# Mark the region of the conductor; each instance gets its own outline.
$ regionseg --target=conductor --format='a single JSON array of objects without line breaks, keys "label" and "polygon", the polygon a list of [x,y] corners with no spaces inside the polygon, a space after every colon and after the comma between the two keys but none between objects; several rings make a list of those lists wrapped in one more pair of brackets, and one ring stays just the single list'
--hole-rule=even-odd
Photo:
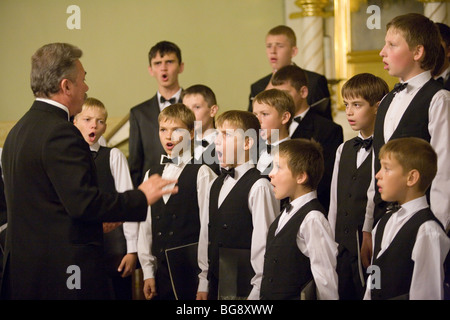
[{"label": "conductor", "polygon": [[68,119],[81,111],[88,89],[85,79],[86,73],[80,60],[83,51],[67,43],[52,43],[39,48],[31,58],[31,88],[36,99],[29,110],[17,123],[8,134],[3,148],[2,159],[8,222],[1,295],[3,299],[109,299],[102,257],[103,222],[134,221],[145,220],[148,207],[165,194],[177,192],[177,187],[167,190],[162,188],[176,181],[163,180],[160,176],[154,175],[136,189],[121,193],[103,193],[99,191],[96,179],[95,165],[88,145],[76,127]]}]

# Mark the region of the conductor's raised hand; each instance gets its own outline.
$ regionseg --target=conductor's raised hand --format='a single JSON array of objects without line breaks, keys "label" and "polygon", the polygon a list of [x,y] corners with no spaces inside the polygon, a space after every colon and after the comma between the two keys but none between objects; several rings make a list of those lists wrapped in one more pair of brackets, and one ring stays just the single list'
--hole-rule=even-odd
[{"label": "conductor's raised hand", "polygon": [[[178,192],[178,188],[175,184],[177,180],[169,180],[163,179],[159,174],[153,174],[137,188],[142,191],[145,195],[147,199],[148,205],[152,205],[157,201],[165,194],[174,194]],[[171,184],[175,185],[173,187],[165,188],[167,186]]]}]

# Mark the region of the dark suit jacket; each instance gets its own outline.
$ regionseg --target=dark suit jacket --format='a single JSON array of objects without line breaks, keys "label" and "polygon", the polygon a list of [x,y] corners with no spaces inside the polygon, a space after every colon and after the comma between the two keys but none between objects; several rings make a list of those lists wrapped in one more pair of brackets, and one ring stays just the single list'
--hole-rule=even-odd
[{"label": "dark suit jacket", "polygon": [[[330,98],[330,93],[328,87],[327,79],[324,76],[314,72],[306,70],[304,70],[306,74],[308,81],[308,94],[307,101],[310,106],[324,98]],[[251,94],[250,92],[248,111],[252,112],[252,102],[254,97],[259,93],[265,90],[271,79],[272,75],[271,73],[257,81],[251,85]],[[323,116],[331,120],[332,118],[331,105],[331,101],[329,100],[327,105],[324,110],[320,112]]]},{"label": "dark suit jacket", "polygon": [[320,143],[323,149],[324,163],[324,174],[317,191],[319,200],[324,207],[328,211],[329,206],[331,182],[336,152],[339,145],[343,143],[343,130],[341,126],[328,119],[327,119],[320,115],[311,108],[309,111],[299,124],[297,128],[290,138],[292,139],[297,138],[314,139],[315,141]]},{"label": "dark suit jacket", "polygon": [[130,111],[129,124],[130,122],[129,147],[129,155],[128,160],[132,181],[135,187],[139,186],[143,181],[146,172],[150,167],[160,163],[161,155],[165,153],[164,149],[161,144],[159,136],[159,126],[158,117],[160,110],[156,93],[154,97],[132,108]]},{"label": "dark suit jacket", "polygon": [[[102,221],[144,221],[147,213],[147,199],[141,191],[134,190],[123,193],[101,193],[98,188],[95,165],[88,145],[77,128],[68,121],[67,113],[59,108],[43,102],[35,101],[30,110],[20,119],[7,136],[3,150],[2,159],[8,216],[8,224],[5,257],[5,269],[2,285],[2,298],[16,299],[108,299],[106,278],[103,268],[103,240]],[[70,287],[77,284],[80,279],[80,289]]]}]

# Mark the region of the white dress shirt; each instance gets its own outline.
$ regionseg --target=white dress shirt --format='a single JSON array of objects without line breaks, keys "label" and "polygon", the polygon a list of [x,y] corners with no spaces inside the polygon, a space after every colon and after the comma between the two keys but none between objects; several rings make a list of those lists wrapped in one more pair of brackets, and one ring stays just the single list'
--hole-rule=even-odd
[{"label": "white dress shirt", "polygon": [[[428,130],[431,137],[430,143],[438,156],[438,168],[436,176],[433,181],[431,186],[430,197],[431,209],[447,230],[450,226],[450,150],[449,146],[450,132],[450,92],[444,89],[437,92],[432,98],[429,109],[429,117]],[[396,128],[408,106],[418,91],[431,77],[430,71],[426,71],[406,81],[408,85],[406,89],[400,92],[395,95],[385,117],[384,132],[385,142],[388,142]],[[364,231],[370,232],[373,224],[373,217],[374,205],[373,198],[375,191],[375,186],[372,182],[368,190],[368,203],[366,211],[366,221],[364,225]]]},{"label": "white dress shirt", "polygon": [[[151,253],[152,243],[152,229],[151,206],[149,206],[146,220],[140,223],[139,229],[138,246],[138,257],[142,267],[143,275],[143,279],[154,278],[156,269],[156,257]],[[198,172],[196,184],[200,221],[203,221],[208,213],[208,207],[209,203],[206,199],[205,195],[209,193],[209,189],[210,182],[218,176],[207,166],[202,164]],[[178,179],[186,165],[191,161],[192,157],[190,153],[184,153],[179,164],[178,165],[170,163],[165,165],[162,175],[162,179],[173,180]],[[167,194],[162,197],[165,204],[169,199],[171,194]],[[144,178],[145,182],[152,173],[147,171]],[[173,185],[170,185],[165,188],[173,188]],[[183,189],[178,191],[182,193]]]},{"label": "white dress shirt", "polygon": [[[250,300],[258,300],[260,295],[260,288],[263,270],[265,249],[268,229],[279,213],[280,201],[275,198],[271,184],[265,177],[256,181],[254,185],[250,189],[248,201],[248,206],[252,215],[253,229],[251,244],[251,262],[255,275],[251,281],[253,287],[248,298]],[[201,270],[199,277],[199,292],[208,292],[208,282],[207,278],[208,268],[208,232],[209,214],[205,214],[201,227],[198,254],[199,266]],[[249,169],[254,168],[253,164],[249,162],[235,167],[235,178],[227,176],[221,189],[219,194],[218,205],[220,206],[226,197],[239,180]],[[210,192],[207,192],[205,198],[209,205]]]},{"label": "white dress shirt", "polygon": [[[330,196],[330,204],[328,214],[328,219],[333,232],[333,240],[335,237],[335,231],[337,212],[337,186],[339,170],[340,162],[343,146],[345,142],[338,147],[336,154],[335,161],[331,183]],[[373,147],[369,148],[371,149],[366,150],[365,148],[361,148],[357,153],[356,164],[356,168],[359,168],[361,164],[362,164],[373,149]],[[359,138],[364,139],[360,132],[358,135]],[[373,170],[372,168],[372,180],[373,178]],[[370,181],[373,183],[373,180]],[[373,169],[373,162],[372,167]],[[373,158],[373,152],[372,155]]]},{"label": "white dress shirt", "polygon": [[[200,140],[200,142],[196,142],[196,140],[194,140],[194,159],[198,162],[199,160],[201,164],[201,159],[204,152],[209,146],[210,145],[214,143],[217,135],[217,131],[215,131],[203,137],[201,140],[205,140],[209,143],[208,147],[203,147]],[[205,161],[208,160],[214,160],[212,159],[206,158]]]},{"label": "white dress shirt", "polygon": [[[310,259],[311,269],[316,287],[319,300],[338,300],[338,277],[336,271],[336,259],[338,252],[338,245],[334,240],[332,231],[329,223],[324,214],[316,210],[312,210],[306,215],[298,231],[296,240],[299,250]],[[293,206],[288,215],[284,209],[279,220],[278,226],[275,232],[275,236],[279,232],[299,209],[309,202],[317,197],[317,192],[313,191],[293,200],[290,204]]]},{"label": "white dress shirt", "polygon": [[[111,173],[114,179],[115,187],[117,192],[123,192],[134,189],[131,178],[127,160],[124,154],[120,150],[116,148],[112,148],[110,154],[110,167]],[[133,253],[137,252],[138,227],[139,223],[137,222],[124,222],[123,225],[124,236],[125,236],[127,247],[127,253]],[[89,150],[98,152],[101,143],[97,142],[91,146]]]},{"label": "white dress shirt", "polygon": [[[414,266],[409,295],[410,300],[422,300],[426,299],[435,300],[443,300],[443,287],[444,275],[442,266],[450,248],[450,239],[435,221],[427,221],[421,225],[416,236],[411,258],[414,262]],[[381,256],[386,249],[387,249],[398,232],[403,226],[414,214],[423,209],[428,207],[426,196],[422,196],[406,203],[402,205],[398,212],[393,213],[386,224],[382,239],[380,251],[377,257]],[[371,299],[371,291],[368,285],[363,299],[367,300]],[[377,230],[377,226],[373,229],[372,238],[373,248],[375,245],[375,237]],[[367,281],[368,284],[372,283],[370,275]]]},{"label": "white dress shirt", "polygon": [[[273,156],[275,152],[272,148],[271,153],[268,153],[266,148],[261,152],[257,165],[257,169],[262,173],[273,168]],[[288,137],[285,138],[277,141],[271,144],[274,148],[278,149],[279,144],[290,139],[289,135]]]}]

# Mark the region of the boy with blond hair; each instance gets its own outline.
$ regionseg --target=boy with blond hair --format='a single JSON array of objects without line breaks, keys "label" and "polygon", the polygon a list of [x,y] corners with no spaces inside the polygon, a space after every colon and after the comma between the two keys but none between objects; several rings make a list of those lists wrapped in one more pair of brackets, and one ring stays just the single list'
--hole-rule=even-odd
[{"label": "boy with blond hair", "polygon": [[330,200],[330,206],[328,216],[335,240],[339,245],[339,254],[337,258],[337,271],[339,278],[339,299],[344,300],[361,300],[363,296],[366,276],[362,268],[359,256],[362,239],[362,231],[367,203],[367,190],[373,178],[372,166],[373,162],[373,152],[372,141],[376,115],[379,103],[389,91],[387,83],[379,77],[366,73],[362,73],[354,76],[347,81],[342,88],[342,95],[348,122],[353,131],[358,131],[358,136],[351,139],[340,145],[337,150],[331,185]]},{"label": "boy with blond hair", "polygon": [[[219,275],[219,261],[221,257],[221,249],[241,249],[246,251],[245,264],[247,270],[253,270],[253,276],[247,278],[243,274],[237,274],[249,288],[249,292],[245,292],[245,297],[251,300],[259,298],[259,294],[263,265],[267,230],[279,211],[279,202],[275,198],[268,179],[262,176],[255,167],[253,162],[257,152],[256,147],[260,125],[256,116],[246,111],[233,110],[222,113],[217,119],[218,135],[216,139],[216,147],[221,167],[222,174],[211,183],[210,190],[206,195],[209,206],[209,213],[202,222],[200,235],[198,256],[200,269],[197,299],[202,300],[210,299],[214,300],[220,298],[218,288],[221,275]],[[243,270],[236,270],[239,273]]]},{"label": "boy with blond hair", "polygon": [[[167,256],[169,251],[179,247],[195,245],[199,239],[200,224],[207,212],[207,203],[204,196],[208,191],[209,183],[217,176],[208,166],[194,163],[192,155],[194,132],[195,115],[189,108],[179,102],[164,109],[159,115],[159,137],[162,145],[167,155],[161,155],[160,165],[150,167],[146,173],[145,179],[153,173],[158,173],[163,177],[178,181],[178,193],[169,197],[165,196],[149,207],[146,221],[140,224],[138,243],[138,256],[143,270],[144,290],[145,299],[172,300],[194,300],[196,295],[198,270],[196,249],[181,258],[177,265],[171,265]],[[175,270],[184,267],[185,276],[180,283],[176,283],[172,286],[172,280]]]},{"label": "boy with blond hair", "polygon": [[326,218],[326,212],[318,200],[316,191],[324,170],[324,164],[321,146],[316,142],[303,139],[291,139],[280,144],[274,168],[270,174],[271,182],[277,199],[289,198],[289,202],[269,228],[264,263],[264,269],[261,287],[261,299],[268,300],[285,300],[300,299],[302,290],[310,281],[314,281],[318,299],[323,300],[338,300],[336,265],[337,245],[333,239],[330,225]]},{"label": "boy with blond hair", "polygon": [[253,112],[257,117],[261,125],[260,137],[265,143],[261,146],[261,150],[257,165],[257,169],[260,170],[263,175],[268,175],[272,169],[273,159],[273,154],[280,143],[290,138],[288,129],[294,113],[294,102],[291,96],[287,93],[283,91],[275,89],[268,89],[258,94],[253,101]]},{"label": "boy with blond hair", "polygon": [[[400,81],[388,95],[382,100],[378,109],[375,125],[373,145],[374,149],[374,173],[380,170],[379,151],[384,144],[391,140],[403,137],[416,137],[421,138],[429,142],[438,155],[438,170],[428,192],[430,206],[433,212],[447,230],[450,225],[450,171],[447,166],[450,161],[450,149],[448,145],[448,138],[450,134],[450,92],[442,88],[441,84],[432,78],[431,72],[436,66],[441,48],[441,40],[438,28],[433,21],[421,14],[411,13],[393,18],[387,25],[385,44],[379,55],[383,58],[384,69],[392,76],[398,77]],[[386,210],[386,204],[381,198],[374,182],[368,190],[368,206],[366,212],[366,220],[363,235],[362,260],[366,267],[369,263],[371,254],[371,228]]]},{"label": "boy with blond hair", "polygon": [[[74,117],[74,124],[80,131],[83,137],[90,147],[96,166],[98,181],[100,190],[107,192],[122,192],[133,189],[133,187],[126,157],[119,149],[106,147],[100,145],[99,140],[106,131],[108,114],[105,106],[100,100],[91,97],[86,99],[82,107],[82,111]],[[104,237],[104,245],[105,267],[108,278],[111,283],[112,292],[111,293],[114,299],[123,300],[132,300],[132,275],[135,270],[137,262],[137,252],[138,222],[126,222],[124,223],[103,223]]]},{"label": "boy with blond hair", "polygon": [[393,139],[382,147],[379,154],[381,169],[376,173],[377,185],[382,199],[391,205],[373,230],[373,251],[372,266],[376,267],[375,271],[369,276],[365,299],[403,299],[420,300],[424,299],[443,300],[443,288],[444,276],[443,265],[450,247],[450,239],[445,233],[442,225],[433,213],[428,204],[426,193],[436,175],[438,162],[436,153],[428,142],[422,139],[415,137]]}]

